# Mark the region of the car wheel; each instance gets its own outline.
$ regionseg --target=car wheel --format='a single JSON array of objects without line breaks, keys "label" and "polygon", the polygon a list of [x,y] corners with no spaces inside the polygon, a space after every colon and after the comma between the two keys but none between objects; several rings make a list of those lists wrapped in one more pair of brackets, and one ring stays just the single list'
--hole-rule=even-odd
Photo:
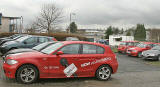
[{"label": "car wheel", "polygon": [[142,52],[139,52],[138,55],[139,58],[143,57],[142,56]]},{"label": "car wheel", "polygon": [[156,60],[159,61],[160,60],[160,56],[159,54]]},{"label": "car wheel", "polygon": [[107,65],[103,65],[99,67],[96,72],[96,78],[100,80],[104,80],[104,81],[109,79],[111,77],[112,69]]},{"label": "car wheel", "polygon": [[24,65],[20,67],[17,72],[16,79],[17,81],[21,83],[28,84],[35,82],[38,78],[39,74],[38,76],[38,72],[37,68],[32,65]]}]

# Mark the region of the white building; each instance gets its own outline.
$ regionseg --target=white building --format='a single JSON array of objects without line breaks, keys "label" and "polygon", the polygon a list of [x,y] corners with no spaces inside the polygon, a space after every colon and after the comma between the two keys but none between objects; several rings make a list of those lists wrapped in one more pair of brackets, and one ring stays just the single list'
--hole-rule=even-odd
[{"label": "white building", "polygon": [[121,41],[134,41],[134,37],[133,36],[129,36],[117,35],[110,35],[109,38],[109,45],[116,46],[118,46],[119,45]]}]

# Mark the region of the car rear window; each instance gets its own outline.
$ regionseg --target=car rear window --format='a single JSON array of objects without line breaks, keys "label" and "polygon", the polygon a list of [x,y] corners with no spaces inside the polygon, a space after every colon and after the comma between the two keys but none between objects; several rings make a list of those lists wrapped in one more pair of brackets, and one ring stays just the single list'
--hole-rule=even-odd
[{"label": "car rear window", "polygon": [[82,54],[104,54],[104,48],[101,47],[96,45],[83,44],[83,49]]}]

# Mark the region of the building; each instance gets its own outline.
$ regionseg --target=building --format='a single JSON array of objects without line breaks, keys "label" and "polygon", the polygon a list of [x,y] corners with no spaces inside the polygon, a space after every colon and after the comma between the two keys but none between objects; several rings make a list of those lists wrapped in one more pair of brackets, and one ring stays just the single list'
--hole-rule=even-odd
[{"label": "building", "polygon": [[0,13],[0,33],[5,33],[6,31],[6,33],[10,32],[14,32],[21,33],[22,31],[23,25],[22,27],[23,23],[23,18],[21,17],[7,17],[2,15],[2,13]]},{"label": "building", "polygon": [[90,42],[91,40],[93,42],[98,40],[104,38],[105,34],[104,34],[106,30],[107,29],[78,29],[77,31],[79,34],[84,36],[88,38]]},{"label": "building", "polygon": [[133,36],[129,36],[117,35],[110,35],[109,38],[109,45],[116,46],[118,46],[119,45],[121,41],[134,41],[134,37]]}]

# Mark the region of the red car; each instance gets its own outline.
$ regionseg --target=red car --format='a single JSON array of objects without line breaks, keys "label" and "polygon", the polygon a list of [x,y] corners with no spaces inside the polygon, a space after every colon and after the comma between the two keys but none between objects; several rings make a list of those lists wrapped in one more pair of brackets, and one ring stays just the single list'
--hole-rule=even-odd
[{"label": "red car", "polygon": [[118,49],[117,49],[119,53],[126,53],[127,49],[133,47],[134,47],[138,44],[140,43],[137,41],[122,41],[118,47]]},{"label": "red car", "polygon": [[135,47],[129,48],[127,50],[127,54],[131,56],[135,56],[142,57],[142,53],[143,51],[151,49],[153,46],[154,48],[155,43],[151,42],[143,42],[139,44]]},{"label": "red car", "polygon": [[116,56],[111,50],[109,46],[97,43],[78,41],[66,41],[62,42],[59,42],[55,44],[49,46],[39,52],[26,52],[18,54],[11,55],[6,57],[3,64],[3,68],[6,76],[9,78],[15,78],[18,82],[25,83],[31,83],[35,82],[38,78],[60,78],[81,77],[96,77],[100,80],[108,80],[112,74],[116,73],[118,68],[118,63],[116,57]]}]

